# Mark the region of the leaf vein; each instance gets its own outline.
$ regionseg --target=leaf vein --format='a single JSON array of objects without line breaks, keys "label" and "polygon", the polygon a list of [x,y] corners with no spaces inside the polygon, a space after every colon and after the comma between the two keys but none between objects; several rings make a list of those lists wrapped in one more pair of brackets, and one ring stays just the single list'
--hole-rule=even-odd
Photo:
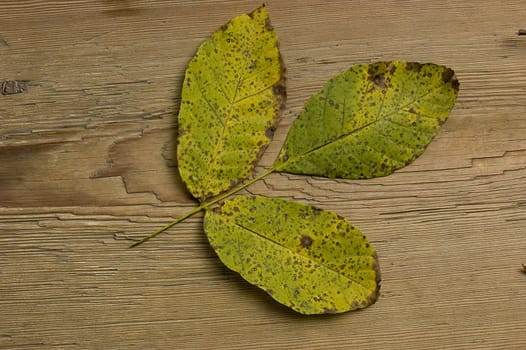
[{"label": "leaf vein", "polygon": [[[304,254],[297,252],[292,252],[295,254],[313,262],[320,265],[324,269],[336,274],[338,276],[342,276],[352,282],[357,284],[364,289],[368,291],[367,287],[363,285],[360,281],[349,276],[345,275],[330,267],[321,263],[321,262],[314,259]],[[235,222],[234,225],[238,226],[238,227],[251,233],[262,239],[280,247],[286,250],[290,251],[292,250],[288,247],[265,236],[254,230],[239,223]],[[356,256],[369,256],[367,255],[353,255]]]}]

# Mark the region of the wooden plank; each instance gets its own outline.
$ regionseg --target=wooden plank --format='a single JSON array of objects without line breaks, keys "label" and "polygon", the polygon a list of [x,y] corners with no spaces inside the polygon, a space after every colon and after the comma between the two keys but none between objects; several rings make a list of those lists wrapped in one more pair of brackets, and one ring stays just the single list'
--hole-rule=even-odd
[{"label": "wooden plank", "polygon": [[174,155],[175,121],[184,69],[201,41],[230,18],[261,5],[255,1],[148,1],[144,0],[52,2],[39,0],[29,2],[3,1],[0,7],[0,81],[24,81],[26,90],[0,96],[0,220],[0,349],[133,349],[156,348],[197,349],[412,349],[526,349],[526,275],[520,269],[526,261],[526,72],[524,64],[526,37],[516,33],[526,27],[524,1],[441,2],[435,1],[267,1],[267,7],[278,34],[288,73],[288,101],[281,125],[258,170],[270,166],[305,100],[333,75],[356,63],[398,59],[444,64],[455,69],[462,86],[456,106],[436,140],[415,163],[388,177],[365,181],[332,180],[275,173],[248,188],[251,193],[290,198],[337,212],[360,227],[377,248],[382,270],[382,292],[378,303],[365,310],[333,317],[303,317],[285,309],[223,267],[209,247],[202,230],[202,215],[196,215],[157,239],[130,251],[126,237],[140,237],[196,206],[179,180]]}]

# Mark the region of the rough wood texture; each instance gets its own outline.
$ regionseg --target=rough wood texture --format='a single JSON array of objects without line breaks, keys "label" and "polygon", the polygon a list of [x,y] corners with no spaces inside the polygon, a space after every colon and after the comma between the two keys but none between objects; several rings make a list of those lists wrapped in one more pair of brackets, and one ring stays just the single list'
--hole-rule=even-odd
[{"label": "rough wood texture", "polygon": [[150,1],[144,0],[51,2],[34,0],[30,2],[4,1],[0,3],[0,78],[12,93],[0,94],[0,349],[515,349],[526,349],[526,274],[520,270],[526,259],[526,37],[517,33],[526,27],[524,0],[506,1],[267,1],[268,10],[279,35],[288,74],[288,104],[281,125],[259,171],[272,163],[291,123],[308,97],[333,75],[351,65],[378,60],[403,59],[444,64],[455,69],[461,84],[457,105],[435,141],[414,164],[388,177],[367,181],[349,181],[274,174],[248,188],[253,193],[290,198],[335,211],[360,227],[378,249],[383,275],[381,297],[375,305],[363,311],[331,317],[302,317],[280,306],[222,266],[206,242],[199,214],[151,242],[130,251],[126,237],[141,237],[195,206],[178,179],[173,151],[175,118],[185,66],[202,40],[231,17],[258,7],[259,1]]}]

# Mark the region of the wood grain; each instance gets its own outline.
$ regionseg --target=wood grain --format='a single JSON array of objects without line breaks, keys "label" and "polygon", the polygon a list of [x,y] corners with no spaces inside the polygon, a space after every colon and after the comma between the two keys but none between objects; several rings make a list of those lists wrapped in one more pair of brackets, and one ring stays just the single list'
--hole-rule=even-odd
[{"label": "wood grain", "polygon": [[178,179],[173,149],[180,88],[185,68],[201,41],[230,18],[261,5],[256,1],[213,1],[79,0],[67,2],[34,0],[24,2],[3,0],[0,4],[0,81],[25,81],[25,90],[0,97],[0,349],[489,349],[525,349],[526,341],[526,276],[520,269],[526,261],[526,39],[516,33],[526,26],[524,1],[314,1],[267,1],[267,7],[280,39],[282,53],[288,69],[288,105],[275,138],[257,171],[270,166],[302,104],[329,78],[353,64],[395,59],[440,63],[454,68],[462,85],[456,107],[437,138],[415,163],[388,177],[366,181],[332,180],[275,173],[247,189],[252,193],[289,198],[337,212],[361,228],[377,248],[382,270],[381,299],[367,310],[330,317],[302,317],[282,307],[223,267],[207,244],[199,214],[143,246],[129,250],[127,237],[138,238],[196,206]]}]

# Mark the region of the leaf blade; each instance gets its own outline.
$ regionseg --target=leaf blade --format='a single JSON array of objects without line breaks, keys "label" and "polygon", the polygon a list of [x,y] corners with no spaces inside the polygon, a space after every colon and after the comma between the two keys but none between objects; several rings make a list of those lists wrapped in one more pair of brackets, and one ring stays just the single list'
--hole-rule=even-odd
[{"label": "leaf blade", "polygon": [[301,114],[293,124],[278,158],[273,166],[274,170],[299,174],[356,179],[370,178],[387,175],[405,166],[421,155],[445,121],[456,100],[459,85],[451,69],[433,64],[422,64],[411,62],[393,61],[354,66],[343,73],[334,77],[323,87],[321,91],[310,98]]},{"label": "leaf blade", "polygon": [[201,201],[227,190],[239,182],[249,177],[261,155],[270,142],[285,100],[285,83],[284,70],[277,42],[277,36],[271,25],[266,9],[262,6],[251,13],[238,16],[215,32],[200,47],[186,70],[178,119],[179,134],[177,152],[179,172],[190,193]]},{"label": "leaf blade", "polygon": [[375,302],[378,296],[380,276],[376,253],[362,233],[342,218],[333,213],[285,200],[274,198],[240,196],[225,202],[220,208],[207,211],[205,215],[205,231],[212,246],[224,264],[232,270],[237,272],[250,283],[266,291],[277,301],[301,313],[307,314],[338,313],[366,307]]}]

